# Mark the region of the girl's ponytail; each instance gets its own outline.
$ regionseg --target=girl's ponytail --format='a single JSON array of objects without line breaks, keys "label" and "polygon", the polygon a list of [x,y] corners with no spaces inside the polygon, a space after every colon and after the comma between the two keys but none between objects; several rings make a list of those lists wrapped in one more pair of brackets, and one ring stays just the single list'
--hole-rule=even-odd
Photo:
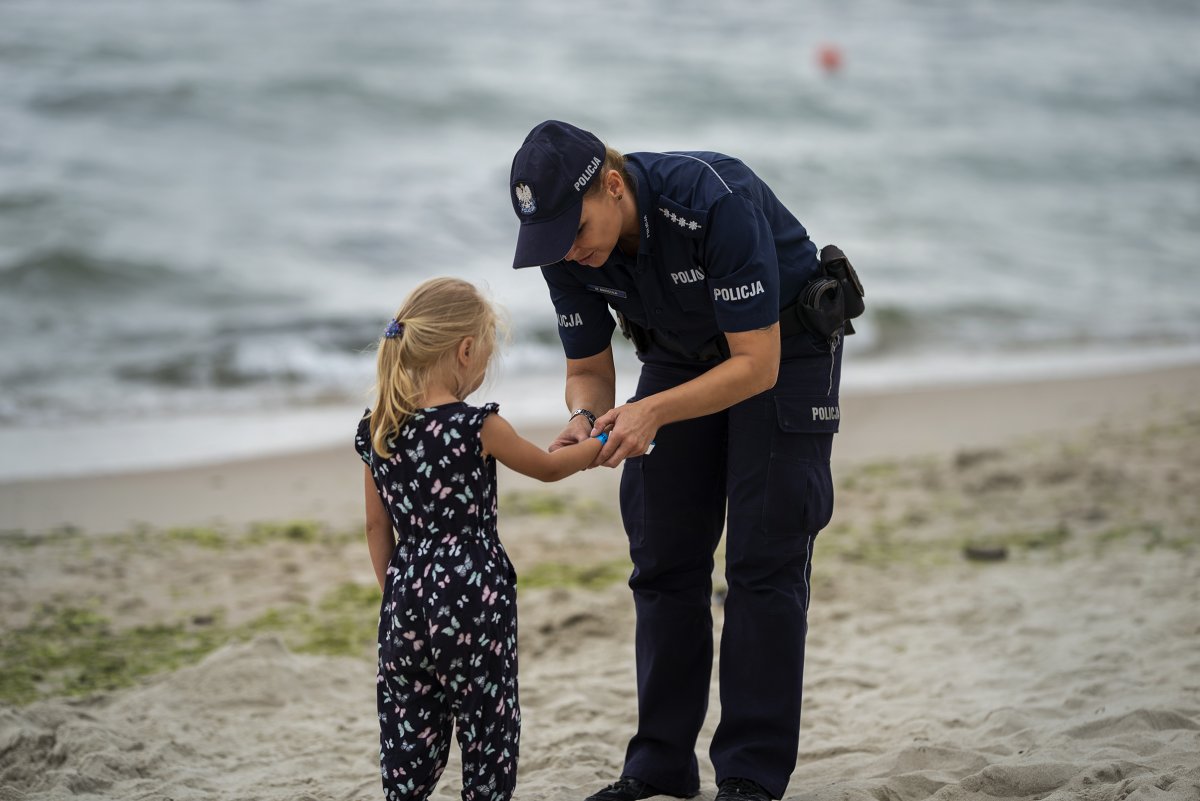
[{"label": "girl's ponytail", "polygon": [[[385,458],[391,457],[388,439],[417,408],[422,391],[421,382],[414,380],[413,370],[404,366],[415,361],[406,351],[405,335],[410,327],[407,323],[400,323],[401,334],[397,336],[385,336],[380,340],[377,357],[377,376],[376,401],[372,409],[370,427],[374,451]],[[388,326],[389,331],[400,322],[394,319]]]}]

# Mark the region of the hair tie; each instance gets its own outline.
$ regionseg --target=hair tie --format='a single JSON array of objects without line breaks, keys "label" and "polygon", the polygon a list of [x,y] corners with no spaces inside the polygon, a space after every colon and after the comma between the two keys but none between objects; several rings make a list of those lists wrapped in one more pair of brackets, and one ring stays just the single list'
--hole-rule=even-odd
[{"label": "hair tie", "polygon": [[389,323],[386,328],[383,336],[388,339],[392,339],[400,337],[404,334],[405,329],[405,325],[394,318]]}]

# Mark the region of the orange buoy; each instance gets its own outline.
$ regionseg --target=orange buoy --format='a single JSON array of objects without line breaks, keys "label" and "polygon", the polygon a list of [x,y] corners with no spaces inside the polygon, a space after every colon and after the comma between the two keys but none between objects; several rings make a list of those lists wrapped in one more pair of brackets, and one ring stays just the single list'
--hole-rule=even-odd
[{"label": "orange buoy", "polygon": [[817,55],[818,63],[825,72],[832,73],[839,71],[842,66],[843,58],[841,50],[836,45],[830,44],[823,44],[818,48]]}]

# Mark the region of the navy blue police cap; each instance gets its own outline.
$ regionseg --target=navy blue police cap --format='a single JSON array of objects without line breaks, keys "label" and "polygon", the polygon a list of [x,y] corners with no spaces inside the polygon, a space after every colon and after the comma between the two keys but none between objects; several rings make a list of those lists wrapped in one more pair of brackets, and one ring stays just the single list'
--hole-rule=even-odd
[{"label": "navy blue police cap", "polygon": [[514,209],[520,222],[513,268],[548,265],[562,260],[571,249],[578,231],[583,195],[600,172],[605,158],[605,145],[591,133],[564,122],[548,120],[533,128],[514,157],[510,174],[510,187]]}]

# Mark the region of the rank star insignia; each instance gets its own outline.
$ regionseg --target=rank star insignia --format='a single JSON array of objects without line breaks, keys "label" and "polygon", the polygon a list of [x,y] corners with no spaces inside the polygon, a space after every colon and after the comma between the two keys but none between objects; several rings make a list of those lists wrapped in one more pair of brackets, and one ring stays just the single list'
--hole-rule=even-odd
[{"label": "rank star insignia", "polygon": [[699,223],[693,220],[689,220],[664,207],[659,209],[665,219],[667,219],[683,228],[695,231],[702,227]]}]

